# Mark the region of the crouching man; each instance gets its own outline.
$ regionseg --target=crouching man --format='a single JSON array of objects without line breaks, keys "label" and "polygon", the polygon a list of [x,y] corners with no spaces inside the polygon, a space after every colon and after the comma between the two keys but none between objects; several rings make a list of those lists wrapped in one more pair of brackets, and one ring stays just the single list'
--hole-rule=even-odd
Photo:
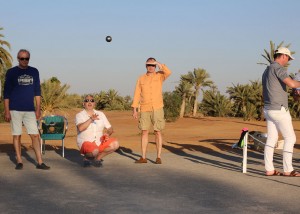
[{"label": "crouching man", "polygon": [[[83,105],[84,109],[76,115],[75,123],[77,127],[77,144],[79,148],[81,153],[85,156],[83,162],[83,166],[87,167],[91,165],[91,161],[89,160],[94,160],[94,164],[97,168],[102,166],[102,159],[109,154],[113,153],[115,151],[119,148],[119,144],[116,138],[110,138],[111,134],[113,133],[113,129],[111,125],[103,112],[95,110],[95,101],[93,95],[87,95],[83,101]],[[106,129],[106,133],[103,134],[104,129]]]}]

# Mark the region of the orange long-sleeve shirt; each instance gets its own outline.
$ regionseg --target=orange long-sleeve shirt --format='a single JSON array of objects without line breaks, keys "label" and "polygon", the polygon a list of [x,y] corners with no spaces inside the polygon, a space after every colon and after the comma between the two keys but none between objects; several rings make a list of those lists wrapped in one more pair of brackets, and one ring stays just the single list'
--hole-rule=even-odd
[{"label": "orange long-sleeve shirt", "polygon": [[166,65],[162,64],[162,70],[155,73],[147,73],[139,77],[137,81],[133,100],[131,107],[136,108],[140,107],[141,112],[143,112],[152,111],[163,107],[162,85],[165,80],[171,75],[171,72]]}]

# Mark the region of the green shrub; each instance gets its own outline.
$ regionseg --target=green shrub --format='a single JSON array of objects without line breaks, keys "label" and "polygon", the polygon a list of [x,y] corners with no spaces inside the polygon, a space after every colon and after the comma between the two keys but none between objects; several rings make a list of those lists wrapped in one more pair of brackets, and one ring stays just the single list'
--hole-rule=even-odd
[{"label": "green shrub", "polygon": [[181,97],[175,92],[164,92],[163,95],[164,106],[164,110],[165,118],[167,122],[173,122],[177,120],[179,116],[180,112],[181,101]]}]

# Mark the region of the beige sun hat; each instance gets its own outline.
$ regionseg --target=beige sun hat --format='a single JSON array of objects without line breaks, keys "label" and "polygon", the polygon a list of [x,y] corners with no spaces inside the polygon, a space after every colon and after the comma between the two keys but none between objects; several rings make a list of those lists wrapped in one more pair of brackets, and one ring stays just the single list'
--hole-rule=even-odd
[{"label": "beige sun hat", "polygon": [[280,54],[284,54],[289,56],[291,60],[295,60],[294,59],[291,55],[291,53],[289,49],[285,47],[279,47],[276,51],[275,49],[275,54],[280,53]]}]

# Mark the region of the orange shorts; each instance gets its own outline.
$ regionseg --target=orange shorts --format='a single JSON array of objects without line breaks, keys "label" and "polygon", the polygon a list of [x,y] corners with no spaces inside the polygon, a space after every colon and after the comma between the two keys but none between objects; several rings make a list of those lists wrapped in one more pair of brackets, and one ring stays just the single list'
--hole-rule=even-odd
[{"label": "orange shorts", "polygon": [[93,151],[98,149],[100,151],[98,152],[103,152],[112,142],[116,141],[116,138],[110,138],[100,144],[100,146],[99,146],[94,142],[85,141],[82,145],[80,150],[81,154],[92,153]]}]

